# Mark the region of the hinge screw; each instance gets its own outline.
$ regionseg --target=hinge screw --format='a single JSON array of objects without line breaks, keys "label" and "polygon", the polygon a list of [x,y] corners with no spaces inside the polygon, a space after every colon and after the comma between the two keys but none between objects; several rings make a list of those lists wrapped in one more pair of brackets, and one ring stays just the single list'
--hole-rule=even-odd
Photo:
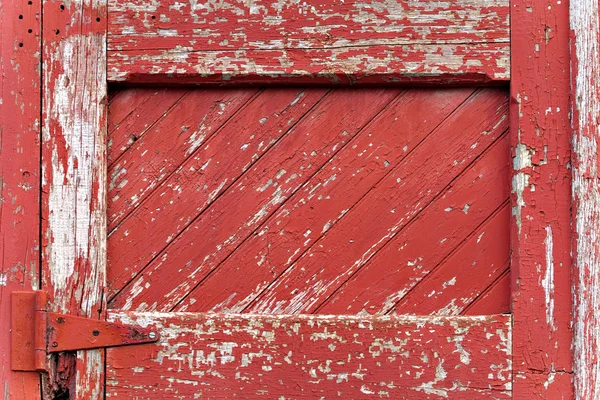
[{"label": "hinge screw", "polygon": [[100,332],[99,330],[93,330],[92,332],[93,336],[99,336]]},{"label": "hinge screw", "polygon": [[52,345],[52,347],[57,347],[58,345],[58,343],[57,342],[53,342]]},{"label": "hinge screw", "polygon": [[151,339],[155,339],[156,337],[156,333],[154,332],[150,332],[148,335],[149,338]]}]

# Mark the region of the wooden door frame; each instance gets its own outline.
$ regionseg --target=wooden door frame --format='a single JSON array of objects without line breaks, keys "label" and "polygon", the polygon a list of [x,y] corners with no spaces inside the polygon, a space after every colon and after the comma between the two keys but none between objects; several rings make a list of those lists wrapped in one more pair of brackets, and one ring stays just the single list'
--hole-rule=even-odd
[{"label": "wooden door frame", "polygon": [[[600,186],[598,171],[598,119],[600,115],[599,82],[592,77],[600,66],[598,0],[567,1],[511,0],[511,131],[513,159],[512,279],[513,317],[513,397],[518,398],[596,398],[600,393],[596,355],[600,350],[600,303],[593,294],[600,290],[600,247],[595,243],[600,235]],[[107,3],[103,0],[66,2],[13,0],[0,16],[4,30],[2,37],[2,153],[2,233],[3,261],[0,279],[0,314],[5,322],[10,312],[10,291],[40,287],[48,291],[54,311],[102,318],[106,260],[106,120],[107,91],[106,74]],[[102,391],[102,350],[79,352],[76,360],[61,357],[48,376],[73,375],[75,380],[49,379],[44,386],[46,394],[61,392],[61,386],[76,391],[75,398],[96,398]],[[9,356],[4,356],[0,375],[11,398],[35,398],[40,391],[38,374],[10,371]],[[9,330],[1,329],[0,348],[9,349]],[[52,245],[60,234],[70,238],[60,249]]]}]

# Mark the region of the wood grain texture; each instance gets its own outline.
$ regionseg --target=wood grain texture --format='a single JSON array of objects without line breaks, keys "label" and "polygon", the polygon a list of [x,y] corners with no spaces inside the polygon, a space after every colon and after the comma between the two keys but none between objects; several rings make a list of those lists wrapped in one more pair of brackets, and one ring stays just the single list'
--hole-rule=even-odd
[{"label": "wood grain texture", "polygon": [[0,397],[4,400],[34,400],[40,398],[40,376],[34,372],[11,372],[11,292],[16,291],[37,289],[39,284],[39,241],[40,219],[39,211],[40,149],[40,98],[41,0],[9,0],[0,2],[0,210]]},{"label": "wood grain texture", "polygon": [[514,398],[521,399],[573,399],[571,339],[572,302],[571,285],[571,233],[570,220],[571,192],[569,114],[569,29],[568,2],[549,2],[540,0],[514,0],[511,9],[511,47],[511,142],[513,159],[512,194],[513,213],[511,242],[512,256],[511,264],[514,329],[513,333],[514,355]]},{"label": "wood grain texture", "polygon": [[[508,247],[489,242],[488,236],[479,244],[483,226],[509,199],[507,95],[502,89],[425,89],[395,90],[274,88],[262,90],[229,119],[140,204],[108,235],[109,308],[159,311],[232,312],[296,313],[300,311],[343,314],[392,312],[398,301],[438,267],[460,280],[456,288],[445,291],[438,279],[425,288],[440,290],[439,308],[427,312],[457,315],[469,307],[507,268]],[[265,308],[262,298],[276,286],[307,294],[295,297],[289,306]],[[290,285],[279,282],[296,273],[325,274],[331,286],[321,293],[311,284],[294,278]],[[168,129],[149,131],[143,136],[150,141],[157,134],[161,143],[176,143],[179,130]],[[461,279],[461,266],[476,264],[477,285]],[[499,216],[498,227],[490,237],[508,244],[508,234]],[[162,162],[162,156],[142,160],[139,169],[154,170],[153,161]],[[126,171],[123,180],[135,182],[135,176]],[[120,159],[129,158],[137,142]],[[145,119],[138,129],[146,130]],[[463,256],[450,257],[456,250]],[[444,301],[457,303],[448,308]],[[113,97],[125,96],[125,90]]]},{"label": "wood grain texture", "polygon": [[184,399],[200,396],[210,398],[332,398],[379,398],[383,397],[413,399],[446,398],[475,399],[511,399],[511,318],[504,315],[469,317],[421,317],[399,316],[362,317],[342,316],[287,316],[175,313],[132,313],[110,313],[111,320],[156,327],[161,333],[160,342],[153,344],[109,349],[107,353],[107,398],[130,398],[133,390],[138,399]]},{"label": "wood grain texture", "polygon": [[[107,98],[106,75],[106,4],[101,0],[63,2],[46,0],[43,5],[44,23],[42,122],[42,252],[43,287],[48,293],[49,307],[51,311],[95,318],[100,318],[105,280],[106,240],[106,110]],[[75,399],[100,399],[103,391],[102,351],[77,352],[76,360],[70,355],[61,355],[50,372],[48,384],[44,387],[47,397],[67,395]]]},{"label": "wood grain texture", "polygon": [[423,0],[411,1],[405,0],[365,2],[330,0],[310,4],[288,1],[261,0],[250,3],[234,0],[200,6],[193,2],[173,4],[166,0],[147,2],[139,0],[112,0],[109,4],[110,14],[108,58],[110,81],[169,83],[264,83],[278,81],[289,83],[381,83],[386,82],[467,83],[509,80],[509,9],[507,0],[462,0],[450,3],[436,3]]},{"label": "wood grain texture", "polygon": [[583,0],[570,2],[571,54],[571,85],[573,141],[572,166],[573,219],[574,235],[573,247],[575,268],[574,279],[574,335],[573,339],[576,399],[588,399],[600,397],[600,366],[597,361],[600,350],[600,302],[598,296],[600,289],[600,179],[598,143],[600,139],[598,126],[600,119],[600,83],[597,76],[600,71],[600,24],[599,5],[597,1]]}]

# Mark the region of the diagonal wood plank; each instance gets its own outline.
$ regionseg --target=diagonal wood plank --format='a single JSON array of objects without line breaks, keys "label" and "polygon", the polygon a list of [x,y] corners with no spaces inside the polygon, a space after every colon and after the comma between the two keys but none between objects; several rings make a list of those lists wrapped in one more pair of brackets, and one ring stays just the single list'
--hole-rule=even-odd
[{"label": "diagonal wood plank", "polygon": [[256,90],[250,89],[226,90],[209,89],[192,91],[174,107],[167,117],[163,119],[145,135],[116,163],[109,168],[108,174],[109,178],[108,197],[110,201],[108,211],[108,222],[109,232],[115,228],[142,200],[166,178],[187,158],[191,155],[224,123],[256,94]]},{"label": "diagonal wood plank", "polygon": [[151,93],[157,92],[157,89],[151,88],[127,88],[129,89],[114,90],[110,90],[108,94],[109,98],[109,103],[107,129],[109,133],[136,109],[147,101]]},{"label": "diagonal wood plank", "polygon": [[384,245],[447,186],[459,174],[507,129],[507,95],[501,90],[485,90],[468,100],[462,108],[466,111],[444,121],[439,130],[447,133],[441,137],[429,136],[417,150],[408,156],[402,168],[398,168],[390,174],[333,228],[267,289],[247,310],[251,312],[274,313],[310,313],[341,284],[361,267]]},{"label": "diagonal wood plank", "polygon": [[326,89],[270,89],[263,92],[251,103],[247,105],[244,112],[237,114],[229,121],[172,175],[143,202],[138,206],[108,238],[109,265],[107,278],[110,296],[114,295],[122,288],[214,201],[224,192],[306,114],[326,93]]},{"label": "diagonal wood plank", "polygon": [[498,208],[508,200],[510,192],[508,183],[509,169],[509,142],[506,134],[496,143],[460,177],[453,182],[452,186],[417,218],[401,231],[361,269],[349,279],[329,298],[318,308],[318,312],[326,314],[386,313],[416,285],[420,282]]},{"label": "diagonal wood plank", "polygon": [[468,317],[358,316],[285,316],[183,313],[120,313],[110,313],[111,320],[153,327],[163,333],[159,342],[136,346],[110,348],[107,352],[107,398],[129,398],[133,390],[143,387],[144,398],[183,399],[198,397],[219,399],[244,398],[333,398],[361,399],[368,398],[420,399],[444,398],[463,399],[511,399],[511,317],[506,315]]},{"label": "diagonal wood plank", "polygon": [[[158,89],[137,88],[123,91],[113,99],[109,108],[110,113],[109,118],[110,123],[108,137],[108,163],[109,167],[117,160],[158,121],[165,117],[169,110],[183,97],[187,90],[166,88]],[[126,109],[130,111],[118,121]],[[113,120],[113,112],[115,115]]]},{"label": "diagonal wood plank", "polygon": [[169,310],[174,306],[234,249],[246,239],[272,213],[345,145],[388,104],[399,94],[401,90],[366,89],[360,91],[345,89],[332,92],[301,123],[297,125],[246,173],[243,178],[222,196],[154,261],[111,302],[111,307],[120,309],[155,310]]},{"label": "diagonal wood plank", "polygon": [[307,249],[326,232],[330,229],[382,178],[392,170],[437,126],[472,93],[472,89],[456,89],[447,91],[431,90],[410,90],[397,99],[338,154],[279,210],[258,229],[258,234],[251,237],[207,279],[201,283],[177,309],[183,311],[242,312],[248,304]]},{"label": "diagonal wood plank", "polygon": [[492,283],[489,288],[466,308],[462,313],[464,315],[480,315],[506,313],[510,312],[510,269],[507,269],[498,280]]},{"label": "diagonal wood plank", "polygon": [[400,314],[422,314],[458,315],[508,268],[510,253],[509,240],[498,240],[498,238],[509,238],[510,207],[507,202],[503,207],[470,237],[468,241],[439,266],[422,280],[394,306],[392,312]]},{"label": "diagonal wood plank", "polygon": [[[483,222],[507,200],[508,142],[501,134],[505,121],[506,98],[502,89],[479,90],[467,100],[472,89],[411,89],[398,96],[400,91],[333,90],[323,99],[326,89],[270,89],[256,92],[213,131],[190,155],[180,156],[165,143],[178,141],[179,130],[160,128],[166,118],[176,126],[187,113],[159,112],[161,118],[149,128],[139,112],[126,114],[116,128],[131,120],[132,132],[139,131],[145,139],[164,133],[156,156],[143,161],[143,170],[154,170],[172,151],[181,165],[175,166],[135,204],[109,236],[108,289],[109,307],[144,310],[168,310],[175,306],[179,311],[296,312],[290,305],[273,309],[261,302],[298,268],[301,276],[313,271],[306,283],[323,273],[332,283],[330,292],[312,295],[305,311],[319,313],[387,313],[398,303],[412,298],[422,293],[443,292],[444,283],[435,277],[447,269],[448,255],[461,250]],[[459,313],[487,309],[496,313],[508,311],[500,276],[505,266],[479,282],[458,306],[428,311],[427,304],[414,312]],[[347,264],[342,260],[357,247],[344,235],[362,229],[371,237],[359,245],[377,248]],[[302,282],[293,277],[279,292],[303,292]],[[481,262],[489,262],[494,251],[470,252],[463,262],[479,257]],[[135,142],[118,160],[126,159],[140,144]],[[179,101],[173,93],[170,97],[177,105],[193,94],[193,89]],[[344,133],[344,125],[355,123],[351,136]],[[434,300],[439,303],[448,300],[447,291]],[[483,140],[476,140],[477,128],[484,132]],[[180,95],[189,89],[166,89]],[[371,116],[356,116],[367,107]],[[333,104],[332,98],[345,102],[345,107]],[[396,203],[391,216],[383,211]],[[391,235],[382,233],[385,226],[392,227]],[[138,100],[140,107],[153,102]],[[146,91],[146,98],[156,92]],[[357,112],[347,113],[350,106]]]}]

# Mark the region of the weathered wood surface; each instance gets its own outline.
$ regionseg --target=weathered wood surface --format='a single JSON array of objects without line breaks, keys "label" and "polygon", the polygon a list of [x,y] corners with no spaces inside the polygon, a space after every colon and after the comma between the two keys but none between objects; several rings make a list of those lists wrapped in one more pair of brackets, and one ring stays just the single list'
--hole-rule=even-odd
[{"label": "weathered wood surface", "polygon": [[572,126],[574,131],[572,159],[573,173],[573,218],[574,236],[573,247],[575,268],[574,279],[574,293],[575,297],[573,346],[574,350],[575,391],[577,399],[600,398],[600,366],[598,359],[600,352],[600,301],[598,295],[600,291],[600,188],[599,151],[600,133],[598,127],[600,120],[600,84],[598,77],[600,70],[600,21],[598,1],[590,0],[571,1],[570,10],[571,48],[571,72]]},{"label": "weathered wood surface", "polygon": [[[276,88],[259,91],[245,89],[254,96],[202,143],[189,143],[179,137],[198,136],[199,124],[182,131],[179,123],[163,123],[176,118],[170,100],[150,117],[133,110],[128,117],[131,128],[139,123],[144,135],[122,154],[115,164],[134,158],[138,168],[114,167],[120,183],[114,185],[118,201],[109,196],[109,214],[120,216],[108,238],[109,261],[108,270],[110,308],[143,311],[196,311],[287,313],[312,312],[340,314],[404,312],[421,313],[418,309],[405,310],[396,306],[402,298],[415,289],[414,299],[434,290],[439,291],[435,304],[430,301],[427,313],[458,315],[484,295],[500,302],[500,312],[506,312],[507,291],[487,292],[508,268],[508,180],[507,95],[500,89],[473,90],[469,88],[392,90],[371,89],[343,90]],[[169,151],[187,156],[165,164],[164,151],[136,150],[143,142],[176,143]],[[186,107],[187,98],[212,96],[211,90],[185,94],[176,106]],[[113,97],[109,108],[120,107],[120,96],[130,96],[125,89]],[[136,202],[127,211],[120,210],[130,199]],[[205,120],[199,107],[195,120]],[[138,195],[150,185],[157,189]],[[114,108],[115,117],[125,113]],[[504,238],[506,246],[494,244]],[[170,174],[156,172],[168,168]]]},{"label": "weathered wood surface", "polygon": [[[107,97],[106,74],[106,29],[107,23],[106,6],[103,0],[62,2],[46,0],[43,5],[44,23],[42,122],[42,259],[43,288],[47,291],[50,311],[97,318],[101,316],[105,278],[106,240],[106,111]],[[76,360],[72,355],[59,355],[49,375],[49,381],[45,388],[46,396],[69,396],[74,399],[92,399],[101,398],[103,387],[102,350],[77,352]]]},{"label": "weathered wood surface", "polygon": [[514,0],[511,9],[511,18],[514,23],[511,28],[511,141],[514,170],[512,180],[513,201],[512,238],[512,289],[514,321],[513,339],[514,349],[514,396],[518,399],[568,399],[573,398],[571,338],[572,303],[571,280],[571,225],[570,214],[571,198],[569,96],[569,2],[565,1],[548,3],[544,0]]},{"label": "weathered wood surface", "polygon": [[160,342],[153,344],[108,349],[107,354],[107,398],[131,398],[132,391],[138,399],[241,398],[383,398],[425,399],[434,398],[487,399],[511,399],[511,318],[507,315],[468,317],[421,317],[399,316],[363,317],[341,316],[287,316],[175,313],[110,313],[110,318],[118,321],[156,327],[161,333]]},{"label": "weathered wood surface", "polygon": [[40,148],[40,68],[41,0],[10,0],[0,3],[0,222],[0,332],[0,397],[4,400],[34,400],[40,398],[40,377],[36,372],[11,372],[10,322],[11,318],[11,295],[12,291],[37,289],[39,284],[39,240],[40,218],[39,212]]},{"label": "weathered wood surface", "polygon": [[308,3],[286,0],[282,1],[260,0],[249,3],[239,0],[206,3],[132,0],[111,0],[109,4],[110,18],[108,44],[108,78],[112,81],[178,83],[261,83],[278,81],[289,83],[380,83],[388,82],[465,83],[508,80],[510,51],[509,38],[509,5],[507,0],[462,0],[451,2],[412,1],[404,0],[366,2],[331,0]]}]

